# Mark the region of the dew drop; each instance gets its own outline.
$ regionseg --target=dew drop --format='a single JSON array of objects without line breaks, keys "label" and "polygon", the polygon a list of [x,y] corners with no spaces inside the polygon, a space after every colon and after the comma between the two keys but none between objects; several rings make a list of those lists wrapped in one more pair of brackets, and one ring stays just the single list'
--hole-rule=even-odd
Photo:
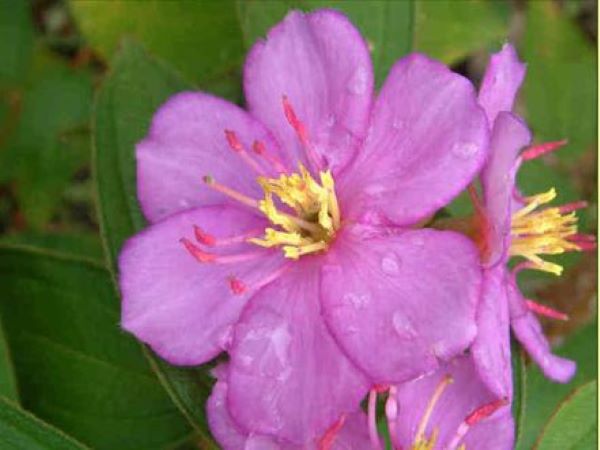
[{"label": "dew drop", "polygon": [[392,316],[392,322],[394,329],[400,338],[404,339],[408,339],[416,337],[416,332],[409,319],[405,315],[402,311],[395,311]]},{"label": "dew drop", "polygon": [[419,248],[423,248],[425,244],[425,241],[423,237],[419,235],[415,235],[410,241],[413,246]]},{"label": "dew drop", "polygon": [[383,272],[389,275],[393,275],[398,273],[400,266],[400,261],[396,255],[392,253],[389,253],[384,256],[381,261],[381,268]]},{"label": "dew drop", "polygon": [[364,309],[370,301],[370,297],[369,294],[348,293],[343,296],[343,303],[352,305],[356,309]]},{"label": "dew drop", "polygon": [[363,66],[359,66],[352,77],[347,87],[350,92],[354,94],[359,95],[363,94],[367,90],[368,78],[368,73],[367,69]]},{"label": "dew drop", "polygon": [[477,152],[479,147],[476,144],[468,142],[460,142],[453,145],[450,151],[456,156],[463,159],[467,159],[473,157]]},{"label": "dew drop", "polygon": [[186,208],[186,209],[190,207],[190,201],[187,199],[180,199],[178,203],[180,208]]},{"label": "dew drop", "polygon": [[407,128],[407,124],[406,121],[400,118],[395,118],[392,123],[392,127],[397,130],[404,130]]},{"label": "dew drop", "polygon": [[331,128],[335,125],[336,121],[335,115],[331,114],[327,117],[325,124],[327,128]]}]

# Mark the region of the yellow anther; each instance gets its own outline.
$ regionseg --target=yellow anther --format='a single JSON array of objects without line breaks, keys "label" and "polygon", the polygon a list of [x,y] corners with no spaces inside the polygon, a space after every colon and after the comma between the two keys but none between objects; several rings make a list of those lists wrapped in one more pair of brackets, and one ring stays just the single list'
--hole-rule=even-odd
[{"label": "yellow anther", "polygon": [[540,255],[555,255],[564,253],[565,251],[580,250],[578,245],[568,240],[570,236],[577,234],[577,218],[575,212],[562,213],[560,208],[554,207],[537,210],[537,208],[553,200],[556,196],[556,192],[554,187],[547,192],[526,198],[526,205],[512,215],[511,228],[511,243],[509,252],[510,256],[522,256],[532,263],[533,268],[558,275],[562,273],[562,266],[544,260]]},{"label": "yellow anther", "polygon": [[[281,229],[266,228],[264,238],[251,238],[248,242],[265,247],[272,247],[281,246],[285,256],[292,259],[297,259],[303,255],[313,253],[327,249],[329,243],[340,226],[340,214],[336,196],[333,177],[329,171],[319,173],[320,185],[303,165],[299,165],[299,172],[288,175],[283,174],[276,178],[259,177],[257,181],[264,191],[264,199],[258,202],[258,208],[269,220],[272,224],[277,225]],[[275,202],[275,196],[284,205],[292,209],[294,214],[280,211]]]}]

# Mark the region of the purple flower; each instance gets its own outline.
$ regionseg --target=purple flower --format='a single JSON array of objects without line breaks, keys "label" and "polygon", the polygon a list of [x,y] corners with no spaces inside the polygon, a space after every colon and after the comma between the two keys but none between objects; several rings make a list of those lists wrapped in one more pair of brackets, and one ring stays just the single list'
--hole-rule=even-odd
[{"label": "purple flower", "polygon": [[127,242],[120,256],[120,283],[123,296],[122,325],[172,364],[199,365],[227,350],[230,359],[225,379],[219,380],[228,416],[244,434],[269,435],[298,446],[319,441],[344,415],[355,413],[361,398],[374,383],[400,383],[433,370],[468,347],[476,335],[475,310],[481,283],[478,252],[468,239],[454,232],[414,229],[463,190],[480,169],[487,154],[488,126],[471,84],[441,64],[416,53],[402,59],[394,66],[377,99],[373,101],[373,74],[368,48],[358,32],[344,16],[330,10],[306,14],[292,12],[251,50],[244,68],[244,85],[248,111],[204,93],[190,92],[174,96],[155,114],[147,137],[137,145],[138,197],[151,226]]},{"label": "purple flower", "polygon": [[[483,204],[473,194],[479,213],[479,241],[487,268],[484,274],[483,294],[477,317],[478,336],[473,346],[473,354],[483,377],[498,394],[507,393],[510,385],[510,367],[505,364],[503,355],[510,352],[508,337],[509,323],[515,335],[547,377],[560,382],[567,382],[576,371],[575,363],[552,354],[550,346],[534,313],[561,319],[564,315],[548,307],[524,298],[516,284],[516,274],[523,269],[533,269],[560,275],[563,267],[542,258],[548,255],[585,250],[594,246],[594,237],[577,234],[577,220],[574,211],[586,205],[583,201],[556,207],[544,207],[557,196],[554,190],[524,198],[516,187],[516,174],[522,163],[560,147],[565,141],[548,143],[522,150],[530,144],[531,135],[525,123],[510,112],[517,92],[525,75],[525,66],[519,61],[513,46],[505,45],[501,52],[494,55],[486,72],[479,95],[479,99],[493,128],[490,143],[490,156],[482,172]],[[512,256],[525,259],[510,272],[507,265]],[[497,352],[490,352],[489,348],[496,348]]]},{"label": "purple flower", "polygon": [[391,389],[386,404],[386,413],[393,449],[428,450],[438,449],[451,450],[479,449],[494,450],[508,450],[513,448],[514,436],[514,424],[508,399],[496,397],[481,380],[471,358],[466,356],[456,358],[432,374],[400,385]]}]

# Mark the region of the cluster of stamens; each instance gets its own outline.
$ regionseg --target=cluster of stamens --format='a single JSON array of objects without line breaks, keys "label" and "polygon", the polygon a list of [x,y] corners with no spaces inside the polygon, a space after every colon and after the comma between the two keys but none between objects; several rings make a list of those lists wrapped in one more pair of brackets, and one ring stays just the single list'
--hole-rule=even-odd
[{"label": "cluster of stamens", "polygon": [[562,272],[562,266],[545,260],[539,255],[554,255],[561,254],[567,251],[581,251],[585,245],[577,233],[577,218],[575,210],[585,206],[584,201],[558,207],[548,207],[540,209],[540,207],[552,201],[556,196],[556,192],[553,187],[547,192],[524,198],[525,206],[513,213],[511,223],[511,243],[509,251],[510,256],[521,256],[527,259],[531,264],[531,268],[552,273],[559,276]]},{"label": "cluster of stamens", "polygon": [[[239,254],[220,255],[207,251],[207,247],[225,247],[246,242],[265,248],[280,247],[287,258],[297,259],[304,255],[313,254],[327,249],[341,225],[340,211],[335,191],[334,181],[330,170],[321,170],[321,160],[309,138],[306,127],[297,116],[286,96],[282,99],[284,115],[300,141],[309,169],[300,162],[297,173],[291,172],[277,155],[269,152],[264,142],[255,139],[251,146],[251,150],[247,149],[233,130],[224,130],[224,137],[230,149],[256,174],[256,178],[264,193],[264,199],[257,200],[220,183],[208,174],[203,179],[206,186],[248,207],[256,209],[266,216],[272,225],[262,230],[255,230],[236,236],[218,239],[196,225],[194,229],[195,244],[191,239],[181,237],[180,241],[191,256],[201,263],[225,264],[245,262],[264,255],[259,249]],[[250,288],[232,275],[229,279],[230,290],[235,294],[242,294]],[[261,286],[276,275],[253,286]],[[318,174],[318,180],[311,174]]]},{"label": "cluster of stamens", "polygon": [[[289,175],[282,174],[279,178],[266,178],[260,177],[258,181],[266,195],[259,203],[259,209],[270,221],[281,229],[266,228],[264,237],[248,239],[251,243],[268,248],[281,246],[286,257],[296,259],[303,255],[325,250],[340,226],[340,214],[334,187],[334,181],[329,171],[320,172],[320,184],[315,180],[304,166],[300,164],[300,172]],[[293,214],[280,211],[274,201],[274,197],[278,198],[282,204],[290,208]]]}]

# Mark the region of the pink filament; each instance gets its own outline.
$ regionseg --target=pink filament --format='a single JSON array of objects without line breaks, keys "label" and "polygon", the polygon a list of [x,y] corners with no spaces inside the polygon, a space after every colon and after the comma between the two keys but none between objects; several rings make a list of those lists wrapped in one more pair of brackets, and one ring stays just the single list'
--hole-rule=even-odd
[{"label": "pink filament", "polygon": [[539,315],[547,317],[554,319],[565,321],[569,320],[569,316],[566,314],[545,305],[540,304],[530,299],[526,299],[526,303],[528,308],[532,311]]},{"label": "pink filament", "polygon": [[523,151],[520,156],[524,162],[525,161],[535,159],[544,155],[552,152],[566,145],[568,141],[566,139],[562,139],[564,140],[549,142],[530,147]]}]

